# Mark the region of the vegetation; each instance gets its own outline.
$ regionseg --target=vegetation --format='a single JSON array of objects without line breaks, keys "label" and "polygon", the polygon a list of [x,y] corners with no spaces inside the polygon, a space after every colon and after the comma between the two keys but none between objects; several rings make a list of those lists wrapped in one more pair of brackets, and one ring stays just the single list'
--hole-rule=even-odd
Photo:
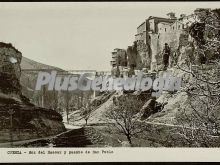
[{"label": "vegetation", "polygon": [[118,130],[119,132],[123,133],[126,137],[129,143],[132,145],[132,137],[136,136],[139,133],[143,132],[145,128],[145,125],[140,122],[138,116],[137,116],[140,110],[143,105],[143,101],[142,101],[135,96],[128,95],[124,95],[114,99],[114,103],[109,109],[109,110],[106,115],[107,119],[108,118],[112,120],[107,122],[109,122],[115,126]]},{"label": "vegetation", "polygon": [[198,61],[206,65],[196,65],[195,61],[190,61],[189,65],[184,67],[178,67],[182,70],[192,76],[192,81],[188,82],[186,88],[183,90],[189,95],[188,104],[183,108],[182,113],[178,120],[181,125],[182,125],[182,129],[179,134],[192,145],[190,146],[205,147],[219,147],[220,137],[220,131],[219,133],[220,125],[220,83],[219,79],[220,67],[219,58],[220,42],[219,29],[220,31],[219,16],[214,12],[210,12],[206,11],[203,15],[200,15],[200,22],[194,22],[190,28],[189,33],[194,38],[194,42],[195,48],[193,55],[200,60]]}]

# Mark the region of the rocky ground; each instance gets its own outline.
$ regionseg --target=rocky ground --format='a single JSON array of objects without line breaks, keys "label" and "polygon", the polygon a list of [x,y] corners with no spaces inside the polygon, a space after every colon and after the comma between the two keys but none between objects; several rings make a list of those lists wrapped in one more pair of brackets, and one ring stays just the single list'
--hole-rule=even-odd
[{"label": "rocky ground", "polygon": [[[34,141],[25,143],[16,147],[130,147],[130,145],[127,141],[124,135],[120,133],[115,129],[109,129],[108,125],[101,126],[95,125],[97,126],[90,126],[72,130],[68,130],[67,132],[61,134],[54,137],[41,139]],[[135,147],[162,147],[165,139],[161,139],[162,138],[158,136],[155,136],[155,134],[151,136],[146,136],[148,132],[142,133],[138,135],[140,136],[135,137],[132,139],[134,148]],[[159,138],[161,143],[157,143]]]},{"label": "rocky ground", "polygon": [[82,127],[84,128],[80,128],[67,131],[66,132],[52,138],[47,139],[43,139],[35,141],[21,145],[20,147],[106,147],[107,145],[106,139],[104,139],[104,136],[98,131],[92,127]]}]

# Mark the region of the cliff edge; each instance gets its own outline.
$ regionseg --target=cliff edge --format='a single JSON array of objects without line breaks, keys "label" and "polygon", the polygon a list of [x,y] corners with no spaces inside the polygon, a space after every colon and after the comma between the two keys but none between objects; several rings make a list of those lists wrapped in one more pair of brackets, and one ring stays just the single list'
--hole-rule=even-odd
[{"label": "cliff edge", "polygon": [[62,116],[55,111],[51,109],[47,109],[35,106],[34,104],[30,103],[29,99],[25,97],[22,93],[20,81],[21,71],[20,65],[22,57],[22,53],[10,44],[0,42],[0,75],[1,79],[0,84],[0,119],[0,132],[2,136],[0,138],[0,142],[6,142],[11,140],[15,141],[20,140],[30,139],[54,135],[65,131],[65,128],[62,122]]}]

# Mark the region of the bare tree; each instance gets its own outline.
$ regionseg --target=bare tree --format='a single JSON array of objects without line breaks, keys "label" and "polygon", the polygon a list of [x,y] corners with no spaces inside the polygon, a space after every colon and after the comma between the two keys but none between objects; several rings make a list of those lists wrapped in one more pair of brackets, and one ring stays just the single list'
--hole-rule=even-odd
[{"label": "bare tree", "polygon": [[69,116],[70,108],[71,94],[70,95],[69,91],[65,91],[64,94],[64,107],[66,111],[67,121],[68,125],[69,123]]},{"label": "bare tree", "polygon": [[106,114],[106,117],[111,120],[108,121],[109,123],[114,125],[119,131],[125,135],[129,143],[132,145],[132,137],[136,136],[139,133],[143,132],[145,129],[145,125],[139,121],[137,115],[143,105],[143,101],[139,100],[136,96],[126,95],[124,95],[114,99],[114,105],[111,106]]},{"label": "bare tree", "polygon": [[82,107],[81,110],[82,110],[81,115],[84,120],[85,120],[87,126],[88,122],[88,121],[91,116],[92,110],[93,110],[93,106],[89,103],[87,103],[87,105]]},{"label": "bare tree", "polygon": [[193,55],[200,59],[197,64],[195,61],[190,61],[190,65],[183,67],[182,65],[181,67],[177,65],[179,69],[191,75],[192,76],[191,81],[187,82],[183,91],[187,93],[189,97],[188,104],[184,107],[181,115],[180,114],[178,120],[182,125],[182,130],[180,131],[180,135],[191,144],[198,147],[215,147],[219,147],[220,137],[220,131],[219,133],[220,125],[220,65],[219,60],[220,40],[219,32],[220,28],[219,19],[219,15],[212,11],[206,11],[204,15],[200,15],[201,22],[194,22],[189,29],[189,34],[194,38],[194,42],[195,48]]}]

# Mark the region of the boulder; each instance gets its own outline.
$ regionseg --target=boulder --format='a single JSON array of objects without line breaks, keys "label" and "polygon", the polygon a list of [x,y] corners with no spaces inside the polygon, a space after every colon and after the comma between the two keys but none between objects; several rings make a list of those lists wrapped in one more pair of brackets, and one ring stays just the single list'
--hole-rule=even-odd
[{"label": "boulder", "polygon": [[143,120],[147,118],[152,114],[158,112],[157,108],[156,110],[156,105],[157,103],[155,99],[153,98],[154,99],[150,99],[145,103],[140,112],[141,116],[141,120]]}]

